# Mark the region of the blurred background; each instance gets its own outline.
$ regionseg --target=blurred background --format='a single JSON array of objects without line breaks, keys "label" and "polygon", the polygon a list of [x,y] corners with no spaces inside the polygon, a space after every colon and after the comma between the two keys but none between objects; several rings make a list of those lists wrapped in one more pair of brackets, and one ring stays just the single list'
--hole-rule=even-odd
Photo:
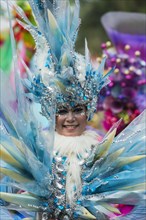
[{"label": "blurred background", "polygon": [[[90,47],[90,51],[93,56],[96,56],[101,54],[101,43],[107,41],[108,37],[100,21],[102,15],[108,12],[113,11],[137,12],[146,13],[146,4],[145,0],[80,0],[81,9],[80,13],[81,21],[81,25],[79,31],[78,39],[76,44],[76,48],[80,51],[78,52],[84,53],[84,39],[87,38],[88,44],[89,49]],[[145,29],[146,31],[146,27],[145,25]]]}]

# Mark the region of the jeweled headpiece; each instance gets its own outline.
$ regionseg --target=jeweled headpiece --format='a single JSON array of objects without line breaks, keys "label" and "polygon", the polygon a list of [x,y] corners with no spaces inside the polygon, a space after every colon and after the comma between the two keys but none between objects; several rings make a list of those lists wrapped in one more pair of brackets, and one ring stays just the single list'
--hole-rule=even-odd
[{"label": "jeweled headpiece", "polygon": [[36,20],[37,26],[33,26],[20,9],[17,9],[25,22],[25,24],[20,21],[18,22],[31,33],[35,40],[37,49],[34,61],[34,67],[33,74],[29,74],[29,80],[25,80],[25,84],[30,92],[33,93],[35,100],[41,103],[42,108],[42,112],[45,116],[49,117],[49,107],[56,104],[58,105],[68,105],[73,106],[79,103],[87,106],[88,118],[89,120],[91,117],[96,108],[97,99],[100,89],[108,83],[107,75],[103,76],[105,58],[97,70],[94,69],[91,62],[86,40],[85,42],[85,56],[76,53],[74,48],[77,34],[80,22],[79,13],[79,0],[75,0],[74,7],[70,4],[69,0],[53,1],[53,4],[48,0],[43,1],[29,0],[31,6]]}]

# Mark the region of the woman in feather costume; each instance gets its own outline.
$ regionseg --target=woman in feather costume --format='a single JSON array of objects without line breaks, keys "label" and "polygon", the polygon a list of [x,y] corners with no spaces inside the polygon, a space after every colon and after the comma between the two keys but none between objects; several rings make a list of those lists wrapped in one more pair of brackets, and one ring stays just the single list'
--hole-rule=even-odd
[{"label": "woman in feather costume", "polygon": [[[65,0],[59,1],[53,1],[53,5],[50,0],[29,0],[32,9],[38,26],[33,26],[20,8],[16,6],[16,9],[22,18],[24,22],[20,21],[18,22],[29,31],[35,39],[37,51],[34,61],[34,65],[31,70],[22,62],[26,70],[28,75],[27,79],[23,80],[19,77],[19,71],[15,67],[16,77],[16,97],[12,95],[10,90],[11,96],[2,96],[1,110],[2,114],[1,131],[1,171],[2,175],[1,188],[1,219],[28,219],[45,220],[54,219],[58,220],[85,219],[96,219],[100,220],[113,219],[132,220],[145,218],[145,209],[144,205],[145,197],[145,128],[144,123],[145,111],[137,118],[121,133],[116,138],[115,136],[118,123],[114,125],[102,140],[94,131],[86,130],[86,122],[91,119],[96,109],[97,98],[101,88],[108,83],[108,76],[110,73],[103,75],[105,58],[97,70],[92,67],[87,46],[87,42],[85,42],[85,57],[75,52],[74,46],[80,21],[79,16],[79,1],[75,0],[74,6],[71,6],[69,1]],[[14,99],[17,98],[17,109],[13,110],[9,105],[11,97]],[[10,5],[15,6],[14,2],[9,1],[8,10]],[[126,212],[121,210],[126,207]],[[11,34],[13,41],[13,34]]]}]

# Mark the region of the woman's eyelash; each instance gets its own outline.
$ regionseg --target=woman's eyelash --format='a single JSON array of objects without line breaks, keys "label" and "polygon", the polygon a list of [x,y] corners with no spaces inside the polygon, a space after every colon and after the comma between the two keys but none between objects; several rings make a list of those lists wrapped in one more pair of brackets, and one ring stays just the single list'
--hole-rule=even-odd
[{"label": "woman's eyelash", "polygon": [[69,112],[66,110],[61,110],[57,112],[59,113],[57,114],[65,114]]},{"label": "woman's eyelash", "polygon": [[80,112],[84,110],[81,108],[76,108],[78,109],[74,109],[73,112]]},{"label": "woman's eyelash", "polygon": [[[76,113],[80,113],[80,112],[84,111],[84,109],[79,107],[78,108],[72,109],[72,112]],[[63,114],[67,114],[68,112],[68,110],[64,109],[62,109],[58,111],[58,114],[63,115]]]}]

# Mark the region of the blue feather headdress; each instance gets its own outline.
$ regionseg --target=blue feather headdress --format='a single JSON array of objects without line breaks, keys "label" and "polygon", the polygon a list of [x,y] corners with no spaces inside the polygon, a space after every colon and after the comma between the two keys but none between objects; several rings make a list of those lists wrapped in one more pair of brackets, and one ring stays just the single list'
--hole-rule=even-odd
[{"label": "blue feather headdress", "polygon": [[49,116],[50,106],[57,106],[67,105],[74,106],[79,103],[87,106],[88,118],[89,120],[96,109],[97,98],[100,91],[108,82],[108,75],[110,74],[103,75],[105,58],[97,70],[94,69],[91,62],[86,40],[85,42],[85,56],[76,53],[74,48],[80,22],[79,13],[79,0],[75,0],[74,6],[71,5],[70,2],[65,0],[61,1],[53,1],[53,5],[50,1],[32,0],[28,0],[31,6],[36,20],[37,26],[33,26],[20,8],[16,7],[19,14],[23,19],[25,23],[19,20],[19,23],[31,33],[35,40],[36,44],[36,54],[34,60],[34,66],[33,73],[29,74],[28,79],[24,81],[24,83],[33,98],[41,104],[42,108],[42,113],[48,118]]}]

